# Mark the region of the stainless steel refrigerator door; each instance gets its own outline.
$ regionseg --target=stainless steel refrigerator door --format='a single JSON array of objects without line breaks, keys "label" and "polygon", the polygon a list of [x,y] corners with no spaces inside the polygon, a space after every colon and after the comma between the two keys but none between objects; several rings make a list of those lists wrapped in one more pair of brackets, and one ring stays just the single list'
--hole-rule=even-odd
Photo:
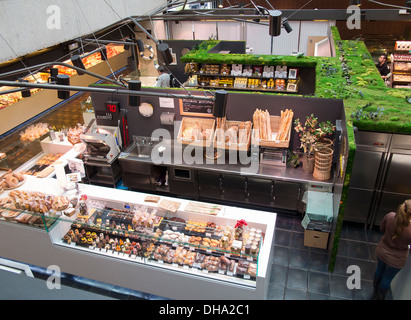
[{"label": "stainless steel refrigerator door", "polygon": [[346,204],[344,216],[344,221],[347,221],[366,224],[369,223],[372,208],[373,198],[375,194],[374,190],[361,189],[353,188],[349,188]]},{"label": "stainless steel refrigerator door", "polygon": [[373,189],[377,188],[378,181],[377,179],[381,173],[381,171],[386,153],[384,152],[380,152],[361,150],[357,150],[355,155],[352,172],[351,174],[350,187],[373,190]]},{"label": "stainless steel refrigerator door", "polygon": [[411,154],[390,154],[388,167],[384,184],[382,187],[382,191],[386,192],[385,191],[394,193],[409,194],[411,199]]},{"label": "stainless steel refrigerator door", "polygon": [[373,221],[373,225],[380,225],[381,222],[385,215],[390,212],[396,212],[398,206],[406,200],[411,198],[411,195],[407,194],[403,194],[386,192],[382,192],[381,195],[378,208],[376,211]]}]

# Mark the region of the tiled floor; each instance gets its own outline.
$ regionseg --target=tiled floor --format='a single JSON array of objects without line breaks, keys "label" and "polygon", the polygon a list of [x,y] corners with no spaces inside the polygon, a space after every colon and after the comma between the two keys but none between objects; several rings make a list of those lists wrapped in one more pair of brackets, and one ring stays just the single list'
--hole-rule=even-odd
[{"label": "tiled floor", "polygon": [[[372,279],[376,264],[374,252],[381,235],[378,231],[364,229],[364,227],[344,224],[341,236],[339,249],[334,272],[328,272],[329,258],[326,250],[304,247],[304,231],[299,218],[279,215],[277,219],[274,244],[274,258],[272,266],[268,296],[269,300],[366,300],[370,298],[373,290]],[[111,298],[118,299],[138,299],[155,300],[164,298],[153,295],[132,290],[68,274],[63,274],[61,282],[64,286],[86,291],[91,294],[90,299],[101,297],[101,299]],[[348,289],[347,281],[351,273],[347,273],[347,267],[351,265],[360,267],[361,277],[360,289]],[[32,271],[36,278],[46,280],[49,275],[45,273],[45,269],[33,266]],[[13,286],[5,290],[20,290]],[[392,299],[391,292],[386,299]],[[46,299],[49,292],[45,292]]]},{"label": "tiled floor", "polygon": [[[357,225],[344,224],[341,236],[334,272],[328,272],[329,260],[328,251],[320,249],[304,247],[304,230],[301,225],[301,220],[297,218],[278,216],[277,221],[274,245],[274,259],[272,268],[268,299],[277,300],[364,300],[370,299],[373,289],[372,280],[376,265],[375,248],[381,236],[380,231],[369,230]],[[347,281],[352,274],[346,271],[349,265],[357,265],[361,273],[360,289],[348,289]],[[392,299],[392,295],[389,293],[387,299]]]}]

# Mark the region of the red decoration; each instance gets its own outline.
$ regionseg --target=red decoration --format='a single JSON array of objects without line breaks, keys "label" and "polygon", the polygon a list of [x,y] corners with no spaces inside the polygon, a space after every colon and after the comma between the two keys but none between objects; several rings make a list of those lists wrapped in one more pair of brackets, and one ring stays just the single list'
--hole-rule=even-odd
[{"label": "red decoration", "polygon": [[239,220],[237,220],[237,222],[235,226],[235,228],[240,227],[246,226],[247,224],[245,220],[243,219]]}]

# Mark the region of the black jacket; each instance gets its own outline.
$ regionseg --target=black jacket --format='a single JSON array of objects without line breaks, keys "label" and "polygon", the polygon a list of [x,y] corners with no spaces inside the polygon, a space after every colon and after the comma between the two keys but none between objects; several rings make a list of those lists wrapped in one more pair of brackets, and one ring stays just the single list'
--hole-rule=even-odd
[{"label": "black jacket", "polygon": [[386,62],[381,65],[379,64],[381,63],[377,63],[376,66],[379,71],[381,76],[386,76],[389,72],[388,66]]}]

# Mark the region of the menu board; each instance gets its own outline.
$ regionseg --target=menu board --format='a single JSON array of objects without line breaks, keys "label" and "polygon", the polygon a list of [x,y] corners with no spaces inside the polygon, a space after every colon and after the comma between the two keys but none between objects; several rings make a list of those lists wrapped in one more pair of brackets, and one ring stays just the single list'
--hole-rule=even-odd
[{"label": "menu board", "polygon": [[209,117],[213,117],[213,107],[214,103],[215,102],[206,100],[188,99],[181,99],[179,100],[180,108],[180,115],[190,116]]}]

